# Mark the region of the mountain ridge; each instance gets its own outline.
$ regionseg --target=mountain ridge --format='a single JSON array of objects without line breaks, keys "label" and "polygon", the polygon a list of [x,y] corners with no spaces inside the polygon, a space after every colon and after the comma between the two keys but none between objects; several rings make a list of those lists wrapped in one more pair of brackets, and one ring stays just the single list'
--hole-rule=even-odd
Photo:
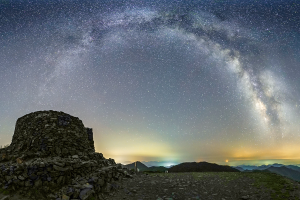
[{"label": "mountain ridge", "polygon": [[219,165],[214,163],[202,162],[197,162],[199,163],[193,162],[184,162],[186,163],[181,163],[170,168],[169,167],[169,172],[240,172],[239,170],[226,165]]},{"label": "mountain ridge", "polygon": [[[228,172],[238,172],[240,171],[232,167],[226,165],[226,166],[215,164],[216,163],[201,162],[195,163],[197,162],[186,162],[171,166],[172,167],[168,168],[164,166],[154,166],[148,167],[144,164],[139,161],[136,161],[137,167],[140,171],[160,171],[162,172],[167,170],[170,172],[202,172],[200,171],[211,172],[221,171]],[[135,161],[134,163],[123,165],[122,166],[127,168],[130,169],[135,169]]]},{"label": "mountain ridge", "polygon": [[267,171],[281,175],[294,180],[296,181],[300,181],[300,167],[293,165],[286,165],[275,163],[274,164],[257,166],[245,165],[241,165],[233,167],[234,168],[244,172],[263,171]]},{"label": "mountain ridge", "polygon": [[[146,171],[159,172],[163,172],[167,170],[172,173],[173,172],[215,172],[222,171],[246,172],[263,171],[268,172],[275,173],[293,180],[300,182],[300,167],[293,165],[286,165],[275,163],[273,164],[257,166],[253,165],[240,165],[236,166],[220,165],[214,163],[202,162],[185,162],[170,166],[171,167],[159,166],[154,166],[148,167],[140,161],[136,161],[138,170],[141,172]],[[135,169],[135,162],[129,164],[121,166],[131,169]]]}]

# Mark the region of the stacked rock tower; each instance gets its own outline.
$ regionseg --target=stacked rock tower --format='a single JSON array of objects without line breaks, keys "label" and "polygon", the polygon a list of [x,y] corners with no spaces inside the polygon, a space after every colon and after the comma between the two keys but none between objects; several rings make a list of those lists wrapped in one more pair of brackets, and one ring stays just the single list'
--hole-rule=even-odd
[{"label": "stacked rock tower", "polygon": [[[95,152],[93,137],[93,132],[91,128],[86,128],[78,117],[74,117],[66,113],[49,110],[50,111],[39,111],[27,114],[17,120],[14,133],[11,144],[7,147],[0,150],[0,186],[6,190],[18,191],[22,195],[30,193],[34,193],[36,198],[45,199],[87,199],[93,196],[100,200],[103,193],[109,193],[112,188],[111,182],[121,180],[123,176],[131,177],[126,168],[122,168],[122,164],[116,164],[112,158],[105,159],[101,153]],[[32,192],[37,190],[41,192]]]},{"label": "stacked rock tower", "polygon": [[92,129],[88,128],[85,128],[82,122],[79,118],[61,112],[51,111],[40,111],[38,112],[30,113],[18,119],[16,123],[15,130],[10,148],[13,152],[13,156],[22,157],[22,154],[29,156],[35,155],[40,157],[53,156],[65,157],[75,155],[87,155],[95,152]]}]

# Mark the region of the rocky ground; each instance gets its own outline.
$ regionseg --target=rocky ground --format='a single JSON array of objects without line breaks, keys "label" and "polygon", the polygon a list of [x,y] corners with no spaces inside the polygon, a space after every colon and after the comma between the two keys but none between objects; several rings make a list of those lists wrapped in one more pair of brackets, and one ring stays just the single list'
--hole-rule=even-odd
[{"label": "rocky ground", "polygon": [[[160,173],[142,174],[133,175],[133,178],[125,178],[121,181],[116,181],[111,183],[111,193],[104,195],[104,200],[189,200],[236,200],[240,199],[249,200],[284,200],[300,200],[300,185],[299,183],[275,174],[267,173],[252,173],[230,172],[200,172],[196,173],[172,173],[164,174]],[[10,194],[0,194],[0,200],[32,200],[31,198],[22,196],[18,193]],[[93,197],[86,200],[97,200]]]},{"label": "rocky ground", "polygon": [[134,179],[125,179],[120,182],[116,182],[112,184],[114,188],[114,192],[106,196],[107,200],[161,200],[191,200],[195,199],[210,200],[235,200],[239,199],[250,200],[270,200],[276,199],[280,200],[285,199],[300,199],[300,184],[294,181],[287,179],[275,174],[257,173],[223,172],[212,173],[198,172],[200,173],[149,174],[142,174],[134,175]]},{"label": "rocky ground", "polygon": [[0,200],[31,200],[33,199],[20,194],[19,192],[11,193],[9,194],[5,192],[3,193],[0,192]]}]

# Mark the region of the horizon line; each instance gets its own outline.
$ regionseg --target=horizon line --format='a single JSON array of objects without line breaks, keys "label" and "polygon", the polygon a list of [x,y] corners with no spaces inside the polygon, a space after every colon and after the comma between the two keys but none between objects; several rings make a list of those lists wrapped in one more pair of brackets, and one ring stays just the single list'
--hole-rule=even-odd
[{"label": "horizon line", "polygon": [[[189,162],[181,162],[176,164],[170,165],[152,165],[149,167],[160,167],[160,166],[164,167],[169,166],[173,166],[183,163],[189,163],[194,162],[198,163],[203,162],[214,164],[226,166],[235,167],[244,165],[247,166],[260,166],[267,165],[265,166],[277,164],[288,166],[286,165],[293,165],[297,166],[300,165],[300,163],[296,164],[284,164],[275,162],[271,164],[260,164],[262,165],[252,164],[254,165],[243,163],[244,164],[234,165],[229,165],[229,163],[224,165],[223,164],[219,164],[212,162],[202,161],[196,162],[198,161],[193,161]],[[135,162],[139,162],[145,165],[148,163],[144,164],[146,162],[169,162],[167,161],[135,161],[127,164],[120,163],[123,165],[125,165],[134,164]]]}]

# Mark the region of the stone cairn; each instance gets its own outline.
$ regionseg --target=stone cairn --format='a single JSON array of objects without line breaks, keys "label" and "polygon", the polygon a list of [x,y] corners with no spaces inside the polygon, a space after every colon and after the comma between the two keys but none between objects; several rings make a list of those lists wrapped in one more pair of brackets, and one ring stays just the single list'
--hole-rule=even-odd
[{"label": "stone cairn", "polygon": [[116,164],[113,158],[105,159],[102,153],[95,152],[92,129],[84,127],[82,121],[78,118],[65,113],[50,110],[48,111],[39,111],[27,114],[17,120],[13,137],[10,145],[0,150],[0,186],[2,190],[15,191],[20,193],[20,195],[29,196],[30,193],[36,199],[74,200],[103,199],[103,194],[108,194],[113,191],[114,187],[113,181],[120,181],[124,177],[128,177],[132,178],[127,168],[123,168],[121,164]]}]

